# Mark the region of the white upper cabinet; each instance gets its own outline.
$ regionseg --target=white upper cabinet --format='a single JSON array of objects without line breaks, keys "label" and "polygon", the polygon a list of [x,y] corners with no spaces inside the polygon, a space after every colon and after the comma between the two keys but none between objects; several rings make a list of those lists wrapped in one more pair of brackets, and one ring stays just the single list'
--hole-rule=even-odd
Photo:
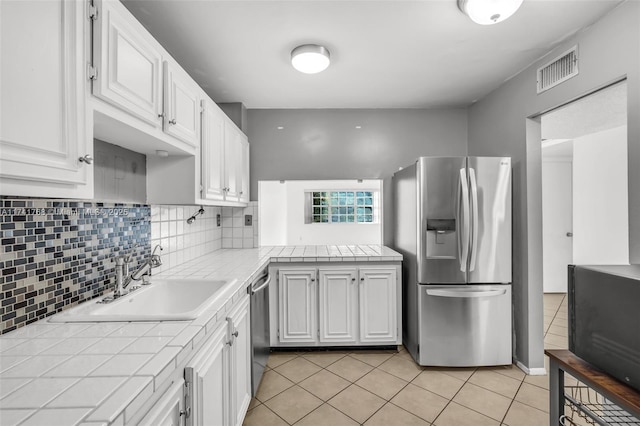
[{"label": "white upper cabinet", "polygon": [[240,131],[228,118],[225,127],[225,137],[224,141],[225,159],[225,171],[224,175],[226,192],[225,199],[229,201],[233,201],[246,203],[249,202],[249,144],[246,135]]},{"label": "white upper cabinet", "polygon": [[94,66],[97,73],[93,85],[93,94],[114,105],[125,110],[155,127],[161,127],[163,110],[162,85],[163,57],[158,44],[144,28],[119,1],[105,0],[95,0],[98,12],[94,26]]},{"label": "white upper cabinet", "polygon": [[59,0],[43,1],[0,1],[0,37],[2,41],[2,58],[0,65],[0,195],[10,195],[79,198],[91,198],[93,194],[93,171],[90,165],[94,145],[87,131],[84,84],[85,68],[85,27],[87,23],[84,2]]},{"label": "white upper cabinet", "polygon": [[231,201],[239,201],[241,171],[242,145],[241,132],[234,126],[230,123],[225,123],[224,155],[225,161],[225,170],[224,174],[225,184],[225,199]]},{"label": "white upper cabinet", "polygon": [[200,88],[178,65],[172,62],[165,61],[164,66],[164,128],[165,132],[193,146],[198,146],[200,139],[200,107],[199,94]]},{"label": "white upper cabinet", "polygon": [[245,134],[241,134],[241,155],[239,159],[240,169],[240,184],[239,201],[242,203],[248,203],[250,200],[249,194],[250,176],[250,146],[247,138]]},{"label": "white upper cabinet", "polygon": [[224,201],[226,184],[225,179],[225,159],[224,154],[225,132],[225,116],[221,109],[208,99],[203,101],[202,127],[201,165],[202,173],[202,198],[214,201]]},{"label": "white upper cabinet", "polygon": [[90,104],[95,112],[95,124],[94,131],[96,137],[148,155],[155,155],[157,150],[167,151],[171,155],[194,155],[200,143],[200,100],[203,92],[197,84],[153,37],[118,0],[94,0],[95,11],[91,33],[93,49],[89,67],[89,76],[92,82],[92,92],[95,97]]},{"label": "white upper cabinet", "polygon": [[202,134],[201,157],[201,174],[202,184],[201,196],[205,200],[227,204],[232,203],[236,205],[249,202],[249,145],[247,138],[216,104],[205,99],[202,103]]}]

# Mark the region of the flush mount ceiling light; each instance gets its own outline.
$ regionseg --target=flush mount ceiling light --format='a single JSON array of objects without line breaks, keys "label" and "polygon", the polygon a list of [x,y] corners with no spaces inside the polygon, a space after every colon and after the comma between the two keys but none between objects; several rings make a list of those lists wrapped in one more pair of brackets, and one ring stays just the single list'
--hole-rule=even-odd
[{"label": "flush mount ceiling light", "polygon": [[299,46],[292,50],[291,55],[291,62],[293,67],[299,71],[308,74],[313,74],[318,73],[326,69],[330,63],[330,52],[323,46],[311,44],[307,44]]},{"label": "flush mount ceiling light", "polygon": [[475,22],[482,25],[490,25],[498,23],[505,20],[514,14],[522,4],[523,0],[458,0],[458,5],[459,9]]}]

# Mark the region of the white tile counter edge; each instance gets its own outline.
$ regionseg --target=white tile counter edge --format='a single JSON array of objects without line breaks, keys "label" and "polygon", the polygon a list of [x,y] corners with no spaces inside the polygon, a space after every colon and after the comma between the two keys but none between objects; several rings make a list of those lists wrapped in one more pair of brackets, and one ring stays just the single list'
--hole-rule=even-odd
[{"label": "white tile counter edge", "polygon": [[[67,424],[90,422],[118,425],[128,423],[145,403],[157,392],[166,390],[166,382],[194,353],[225,317],[236,301],[246,293],[246,288],[259,273],[272,262],[305,262],[402,261],[402,255],[385,246],[376,245],[280,246],[251,249],[221,249],[160,273],[157,277],[213,279],[223,279],[231,281],[221,291],[218,301],[200,316],[191,322],[99,323],[52,323],[42,320],[6,334],[0,337],[0,422],[3,426],[36,422],[49,408],[53,408],[75,395],[82,395],[77,404],[65,403],[69,413],[59,419]],[[145,342],[163,339],[159,349],[149,353],[149,357],[137,357],[123,351],[145,337]],[[51,373],[67,363],[81,360],[88,364],[76,374],[58,375]],[[109,371],[109,367],[114,372],[100,377],[94,377],[93,371]],[[120,367],[115,359],[129,361]],[[32,371],[29,375],[19,371]]]}]

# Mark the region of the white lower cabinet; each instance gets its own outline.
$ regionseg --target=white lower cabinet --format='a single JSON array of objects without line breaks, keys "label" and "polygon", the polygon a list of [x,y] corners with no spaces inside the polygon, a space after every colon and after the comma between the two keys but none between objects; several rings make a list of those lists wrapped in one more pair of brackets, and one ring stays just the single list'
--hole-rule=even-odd
[{"label": "white lower cabinet", "polygon": [[300,343],[315,342],[317,337],[316,312],[317,308],[316,287],[316,268],[281,268],[278,273],[278,281],[279,309],[274,311],[279,312],[279,329],[277,333],[280,342],[293,342]]},{"label": "white lower cabinet", "polygon": [[399,264],[389,264],[374,266],[358,264],[347,266],[319,266],[315,267],[299,266],[284,267],[272,266],[272,273],[278,277],[277,291],[270,295],[271,326],[272,346],[329,346],[352,345],[388,345],[400,343],[401,317],[399,277],[401,272]]},{"label": "white lower cabinet", "polygon": [[182,426],[182,418],[185,414],[184,407],[185,400],[184,395],[184,379],[172,384],[172,385],[161,398],[138,424],[141,426]]},{"label": "white lower cabinet", "polygon": [[227,420],[229,413],[229,389],[230,385],[229,374],[229,339],[226,323],[214,331],[213,335],[186,367],[185,372],[188,414],[186,421],[186,425],[226,425],[230,424]]},{"label": "white lower cabinet", "polygon": [[372,343],[385,342],[398,338],[398,324],[396,312],[397,300],[397,277],[395,268],[381,267],[362,267],[359,271],[360,278],[359,283],[359,303],[360,341],[364,343]]},{"label": "white lower cabinet", "polygon": [[319,268],[319,341],[329,343],[357,343],[358,299],[357,269],[353,267],[341,269],[335,268],[329,269]]},{"label": "white lower cabinet", "polygon": [[230,406],[230,425],[242,425],[244,417],[246,413],[251,400],[251,344],[250,337],[251,329],[249,299],[248,294],[239,305],[238,307],[234,309],[227,319],[229,330],[229,334],[233,337],[231,346],[229,347],[230,355],[230,392],[232,399]]},{"label": "white lower cabinet", "polygon": [[241,425],[251,400],[251,368],[249,295],[247,295],[231,310],[225,322],[221,324],[185,368],[186,392],[185,396],[187,409],[186,424],[196,426],[230,426]]}]

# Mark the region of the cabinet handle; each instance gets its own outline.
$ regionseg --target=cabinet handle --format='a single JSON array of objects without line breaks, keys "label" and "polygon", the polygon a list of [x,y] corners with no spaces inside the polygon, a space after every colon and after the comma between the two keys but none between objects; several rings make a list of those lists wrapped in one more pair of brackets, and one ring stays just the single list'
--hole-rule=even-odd
[{"label": "cabinet handle", "polygon": [[169,120],[168,123],[174,125],[176,124],[176,119],[171,119],[173,120]]},{"label": "cabinet handle", "polygon": [[164,119],[165,117],[165,113],[160,113],[162,114],[158,114],[158,118],[160,118]]},{"label": "cabinet handle", "polygon": [[90,165],[91,164],[93,163],[94,159],[92,156],[87,154],[87,155],[78,158],[79,161]]},{"label": "cabinet handle", "polygon": [[232,332],[232,336],[236,337],[237,338],[239,334],[240,333],[236,330],[233,334]]},{"label": "cabinet handle", "polygon": [[354,277],[352,277],[351,281],[354,282],[356,281],[356,278]]},{"label": "cabinet handle", "polygon": [[240,190],[239,195],[243,195],[243,191],[241,191]]},{"label": "cabinet handle", "polygon": [[186,410],[180,410],[179,412],[179,416],[183,416],[188,417],[190,416],[191,408],[189,407],[187,407]]}]

